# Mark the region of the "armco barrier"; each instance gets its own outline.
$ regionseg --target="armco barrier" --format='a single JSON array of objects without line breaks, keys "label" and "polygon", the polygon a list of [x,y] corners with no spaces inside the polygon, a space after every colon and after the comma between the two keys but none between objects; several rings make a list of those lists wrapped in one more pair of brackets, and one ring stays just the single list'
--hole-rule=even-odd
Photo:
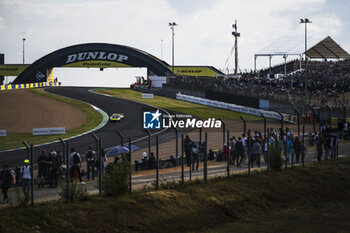
[{"label": "armco barrier", "polygon": [[[232,111],[239,112],[251,115],[260,116],[261,113],[267,118],[280,120],[280,116],[277,112],[269,111],[258,109],[242,106],[218,101],[197,97],[186,95],[180,94],[180,93],[176,95],[176,99],[190,102],[204,105],[228,110]],[[296,121],[296,117],[292,115],[283,114],[284,120],[285,121],[293,123],[297,122]]]},{"label": "armco barrier", "polygon": [[4,85],[0,85],[0,91],[6,90],[21,89],[35,88],[42,87],[54,86],[58,86],[61,85],[57,82],[39,82],[41,83],[36,83],[18,84]]}]

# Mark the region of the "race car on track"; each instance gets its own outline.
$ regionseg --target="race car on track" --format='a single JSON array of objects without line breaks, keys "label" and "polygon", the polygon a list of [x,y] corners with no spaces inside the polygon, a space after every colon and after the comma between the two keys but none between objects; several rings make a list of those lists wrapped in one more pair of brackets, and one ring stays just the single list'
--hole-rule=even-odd
[{"label": "race car on track", "polygon": [[110,121],[113,122],[120,122],[124,117],[124,113],[113,113],[110,117]]}]

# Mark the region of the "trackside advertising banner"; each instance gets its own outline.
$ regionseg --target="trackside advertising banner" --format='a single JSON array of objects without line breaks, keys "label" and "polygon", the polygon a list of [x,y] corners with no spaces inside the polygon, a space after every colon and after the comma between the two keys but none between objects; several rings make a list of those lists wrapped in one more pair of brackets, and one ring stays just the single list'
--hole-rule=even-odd
[{"label": "trackside advertising banner", "polygon": [[[252,115],[260,116],[260,112],[261,113],[267,118],[280,120],[280,116],[279,114],[275,112],[258,109],[243,106],[232,104],[222,102],[203,98],[186,95],[180,94],[176,94],[176,99],[190,102],[204,105],[219,108],[228,110],[238,112],[244,113]],[[283,115],[284,120],[285,119],[285,115]]]},{"label": "trackside advertising banner", "polygon": [[65,134],[65,127],[58,127],[54,128],[34,128],[33,130],[33,134],[34,136],[41,135],[52,135],[61,134]]}]

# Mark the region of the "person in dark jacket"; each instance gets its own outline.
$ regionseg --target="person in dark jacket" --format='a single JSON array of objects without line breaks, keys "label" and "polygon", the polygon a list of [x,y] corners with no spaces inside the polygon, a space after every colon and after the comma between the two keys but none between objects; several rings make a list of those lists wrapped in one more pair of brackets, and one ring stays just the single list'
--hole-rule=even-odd
[{"label": "person in dark jacket", "polygon": [[57,186],[57,176],[60,168],[61,168],[62,163],[62,159],[59,155],[58,156],[56,151],[52,151],[51,154],[51,187],[56,188]]},{"label": "person in dark jacket", "polygon": [[186,135],[184,142],[184,148],[187,164],[187,166],[190,166],[191,165],[192,147],[193,143],[191,139],[190,139],[188,135]]},{"label": "person in dark jacket", "polygon": [[3,167],[2,183],[3,201],[8,203],[9,201],[7,192],[12,183],[12,176],[9,170],[8,171],[8,166],[5,164]]},{"label": "person in dark jacket", "polygon": [[302,149],[302,146],[299,140],[299,137],[295,137],[294,144],[293,142],[293,147],[296,157],[296,163],[299,163],[300,154]]},{"label": "person in dark jacket", "polygon": [[236,161],[236,166],[239,167],[240,167],[244,157],[244,150],[242,141],[241,137],[238,137],[238,140],[235,145]]},{"label": "person in dark jacket", "polygon": [[47,154],[46,150],[43,150],[41,154],[38,158],[37,160],[38,162],[38,187],[44,187],[45,183],[46,183],[46,179],[48,175],[48,170],[49,158]]},{"label": "person in dark jacket", "polygon": [[317,159],[319,163],[321,161],[322,153],[322,138],[319,136],[318,136],[316,148],[317,150]]}]

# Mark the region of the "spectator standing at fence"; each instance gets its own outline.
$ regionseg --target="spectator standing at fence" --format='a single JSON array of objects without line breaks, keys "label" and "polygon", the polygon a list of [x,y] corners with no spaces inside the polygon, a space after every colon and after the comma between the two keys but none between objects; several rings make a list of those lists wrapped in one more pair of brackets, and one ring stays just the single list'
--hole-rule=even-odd
[{"label": "spectator standing at fence", "polygon": [[235,165],[236,156],[235,149],[235,145],[237,141],[236,140],[235,136],[233,136],[231,140],[231,148],[230,153],[231,161],[230,161],[233,166]]},{"label": "spectator standing at fence", "polygon": [[322,139],[318,134],[317,139],[317,143],[316,147],[317,151],[317,159],[319,163],[321,161],[322,153]]},{"label": "spectator standing at fence", "polygon": [[38,162],[38,185],[39,189],[40,187],[44,188],[46,181],[46,179],[48,175],[48,170],[49,158],[48,158],[46,150],[43,150],[41,154],[38,158],[37,160]]},{"label": "spectator standing at fence", "polygon": [[99,164],[100,160],[100,157],[102,158],[102,170],[101,174],[104,174],[105,172],[107,157],[104,149],[102,149],[102,151],[100,152],[102,152],[100,156],[98,156],[96,156],[95,165],[97,168],[98,171],[100,168]]},{"label": "spectator standing at fence", "polygon": [[57,181],[57,177],[62,164],[62,159],[59,154],[58,156],[56,151],[52,151],[51,154],[51,186],[52,188],[56,188],[58,184]]},{"label": "spectator standing at fence", "polygon": [[191,153],[192,149],[191,148],[193,143],[191,139],[190,139],[188,135],[186,135],[184,142],[184,147],[187,164],[187,166],[190,166],[191,162],[191,155],[192,157]]},{"label": "spectator standing at fence", "polygon": [[251,151],[251,161],[250,163],[252,168],[254,167],[254,163],[257,162],[257,166],[260,167],[260,157],[262,153],[262,149],[260,144],[257,137],[256,139],[255,137],[255,141],[254,139]]},{"label": "spectator standing at fence", "polygon": [[194,166],[196,162],[196,171],[198,171],[200,161],[199,148],[199,143],[197,142],[193,144],[192,149],[192,171],[194,171]]},{"label": "spectator standing at fence", "polygon": [[244,158],[244,150],[242,142],[241,137],[238,137],[238,140],[235,145],[236,160],[236,164],[237,168],[242,166],[241,165],[241,164]]},{"label": "spectator standing at fence", "polygon": [[8,169],[8,167],[5,163],[3,166],[2,182],[1,184],[3,196],[3,201],[7,203],[9,202],[8,193],[7,195],[8,190],[11,185],[13,181],[13,179],[11,173]]},{"label": "spectator standing at fence", "polygon": [[71,177],[79,176],[78,177],[81,184],[86,184],[82,181],[80,169],[81,167],[81,158],[79,153],[74,150],[76,149],[72,148],[69,156],[71,165]]},{"label": "spectator standing at fence", "polygon": [[21,167],[20,171],[22,179],[22,191],[25,196],[27,196],[29,193],[29,189],[31,185],[31,178],[32,180],[31,173],[31,168],[29,164],[29,160],[27,159],[25,159],[24,162],[24,166]]},{"label": "spectator standing at fence", "polygon": [[96,156],[96,152],[93,150],[91,145],[89,145],[88,150],[86,153],[87,167],[87,179],[90,180],[90,172],[92,175],[92,180],[94,180],[95,174],[95,166]]},{"label": "spectator standing at fence", "polygon": [[348,138],[348,124],[346,120],[345,121],[343,128],[344,133],[343,138],[343,139],[347,140]]},{"label": "spectator standing at fence", "polygon": [[296,159],[296,163],[299,163],[300,153],[301,155],[302,146],[300,142],[299,137],[295,137],[293,145],[293,148],[295,153]]},{"label": "spectator standing at fence", "polygon": [[262,145],[263,149],[263,155],[265,163],[268,164],[268,145],[269,147],[268,142],[268,138],[266,137],[264,138],[263,147]]},{"label": "spectator standing at fence", "polygon": [[287,158],[288,163],[292,163],[292,155],[293,143],[291,139],[292,138],[289,138],[285,137],[284,144],[284,151],[286,155],[286,160]]}]

